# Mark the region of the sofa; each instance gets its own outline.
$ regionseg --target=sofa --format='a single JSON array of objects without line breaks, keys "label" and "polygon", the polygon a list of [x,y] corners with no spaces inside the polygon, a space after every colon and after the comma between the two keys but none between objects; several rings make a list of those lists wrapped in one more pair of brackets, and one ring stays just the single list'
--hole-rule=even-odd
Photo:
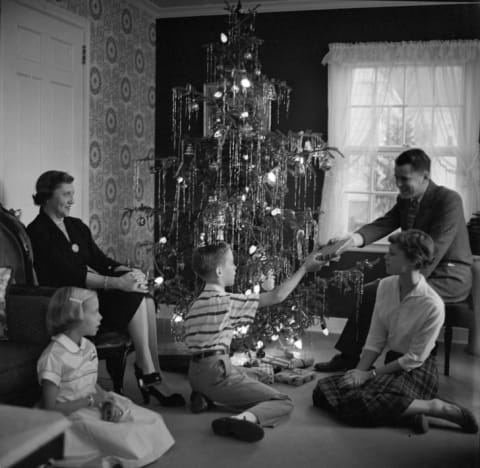
[{"label": "sofa", "polygon": [[8,338],[0,340],[0,403],[29,406],[39,399],[40,389],[36,377],[36,363],[42,351],[48,343],[49,339],[45,325],[45,316],[48,304],[49,288],[36,288],[33,274],[31,248],[23,226],[14,214],[0,205],[0,266],[7,266],[12,269],[12,277],[6,291],[4,303]]},{"label": "sofa", "polygon": [[51,292],[50,288],[33,288],[13,285],[8,290],[6,297],[6,314],[8,334],[8,341],[0,341],[0,403],[24,406],[32,406],[40,398],[40,387],[37,380],[36,366],[39,356],[50,340],[45,324],[45,317]]}]

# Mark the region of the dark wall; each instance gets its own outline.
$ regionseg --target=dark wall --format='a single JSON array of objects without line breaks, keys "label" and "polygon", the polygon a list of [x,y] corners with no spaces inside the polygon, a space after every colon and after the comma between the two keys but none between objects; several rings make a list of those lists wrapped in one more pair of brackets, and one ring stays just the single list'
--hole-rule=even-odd
[{"label": "dark wall", "polygon": [[[265,41],[259,52],[265,73],[272,78],[284,80],[293,88],[289,117],[280,121],[279,128],[284,131],[308,129],[327,134],[327,67],[321,65],[321,60],[328,51],[328,44],[335,42],[386,42],[468,39],[480,39],[480,5],[466,5],[336,10],[278,13],[259,13],[256,22],[256,35]],[[157,61],[156,150],[157,158],[172,155],[170,140],[171,136],[171,103],[172,87],[190,83],[200,90],[206,77],[205,53],[201,45],[218,41],[220,32],[226,30],[227,15],[211,17],[200,17],[157,20]],[[337,316],[348,316],[353,308],[353,294],[336,294],[332,291],[330,295],[330,314]],[[330,277],[334,269],[347,269],[363,259],[375,260],[380,255],[361,252],[352,252],[343,256],[340,264],[334,265],[322,272],[324,276]],[[383,257],[373,269],[365,271],[366,281],[385,275]]]},{"label": "dark wall", "polygon": [[[293,88],[289,117],[280,121],[279,127],[282,131],[309,129],[327,134],[327,67],[321,65],[321,60],[328,51],[328,44],[333,42],[412,41],[466,39],[480,38],[480,4],[416,7],[351,9],[274,13],[261,13],[261,5],[256,19],[256,35],[265,41],[259,52],[265,73],[272,78],[284,80]],[[158,157],[171,155],[170,141],[171,133],[171,89],[175,86],[183,86],[188,82],[201,89],[206,76],[205,54],[202,45],[218,41],[220,32],[227,29],[227,14],[221,16],[157,19],[157,61],[156,152]]]}]

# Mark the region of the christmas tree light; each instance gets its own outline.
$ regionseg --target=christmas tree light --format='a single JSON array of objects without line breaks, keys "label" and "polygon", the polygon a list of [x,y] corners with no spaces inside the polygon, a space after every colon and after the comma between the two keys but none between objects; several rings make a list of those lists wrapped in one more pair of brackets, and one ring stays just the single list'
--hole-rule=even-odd
[{"label": "christmas tree light", "polygon": [[[158,183],[158,197],[155,208],[142,206],[126,210],[131,214],[136,213],[138,221],[155,215],[160,229],[159,241],[149,246],[154,258],[157,277],[164,281],[154,281],[153,286],[159,301],[175,305],[175,318],[172,324],[173,333],[181,339],[181,320],[199,289],[190,266],[191,253],[195,247],[223,240],[231,244],[238,267],[235,290],[244,293],[270,290],[289,276],[314,246],[318,237],[319,207],[315,206],[315,194],[319,188],[318,175],[331,168],[335,157],[341,155],[339,149],[329,146],[320,133],[308,131],[285,133],[271,130],[273,118],[289,110],[291,89],[285,82],[269,78],[263,73],[259,55],[261,40],[255,36],[256,8],[244,12],[240,3],[234,6],[227,5],[229,29],[221,34],[219,42],[206,45],[207,78],[204,91],[198,91],[190,84],[172,89],[172,138],[175,157],[137,159],[136,164],[149,163]],[[337,287],[354,284],[354,292],[360,299],[363,289],[363,266],[345,272],[336,272],[334,280],[327,280],[316,274],[309,275],[283,303],[273,308],[260,310],[253,325],[236,330],[236,337],[253,350],[261,343],[282,340],[301,346],[301,337],[307,328],[317,323],[325,324],[326,303],[325,298],[327,287],[333,284]],[[195,136],[191,134],[199,116],[200,103],[205,108],[204,135]]]}]

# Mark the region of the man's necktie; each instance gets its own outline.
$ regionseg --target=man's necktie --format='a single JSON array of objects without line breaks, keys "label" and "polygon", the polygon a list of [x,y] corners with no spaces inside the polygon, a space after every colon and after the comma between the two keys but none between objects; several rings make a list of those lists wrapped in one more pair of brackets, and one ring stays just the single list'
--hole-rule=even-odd
[{"label": "man's necktie", "polygon": [[417,199],[413,198],[409,200],[408,205],[406,217],[406,229],[410,229],[413,228],[416,216],[418,212],[418,208],[419,204]]}]

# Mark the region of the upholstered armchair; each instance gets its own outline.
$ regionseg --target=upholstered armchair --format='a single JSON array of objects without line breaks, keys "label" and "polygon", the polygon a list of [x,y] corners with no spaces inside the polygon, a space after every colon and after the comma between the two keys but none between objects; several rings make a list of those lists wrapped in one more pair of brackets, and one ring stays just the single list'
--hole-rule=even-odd
[{"label": "upholstered armchair", "polygon": [[[32,405],[39,396],[39,387],[36,374],[36,363],[42,351],[47,345],[50,339],[46,330],[45,317],[49,300],[56,288],[41,287],[37,285],[33,264],[32,251],[29,239],[24,226],[15,216],[0,205],[0,266],[10,266],[13,270],[13,279],[5,297],[8,340],[0,341],[0,402],[27,405]],[[114,390],[119,393],[123,393],[123,380],[127,356],[133,349],[130,338],[126,335],[114,332],[106,332],[91,338],[97,348],[99,359],[105,359],[107,370],[112,380]]]}]

